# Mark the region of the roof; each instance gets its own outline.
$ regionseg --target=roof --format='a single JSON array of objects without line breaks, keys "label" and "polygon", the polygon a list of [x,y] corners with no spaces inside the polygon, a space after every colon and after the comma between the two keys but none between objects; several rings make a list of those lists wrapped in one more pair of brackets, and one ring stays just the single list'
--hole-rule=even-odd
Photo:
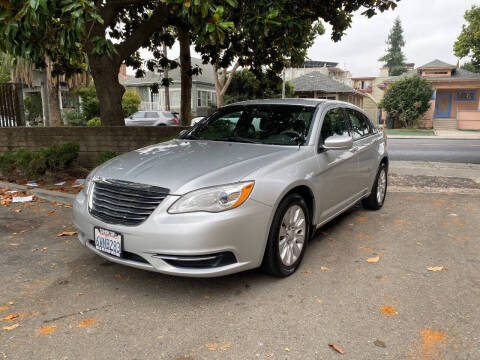
[{"label": "roof", "polygon": [[[480,74],[471,72],[464,69],[458,68],[453,71],[451,76],[424,76],[424,78],[431,82],[446,81],[461,81],[476,80],[480,80]],[[390,77],[385,81],[388,83],[399,79],[406,76],[408,77],[418,74],[418,70],[411,70],[399,76],[394,76]]]},{"label": "roof", "polygon": [[441,68],[445,68],[454,69],[457,67],[454,65],[452,65],[437,59],[434,60],[422,66],[418,67],[418,69]]},{"label": "roof", "polygon": [[305,61],[303,65],[300,66],[300,68],[309,68],[328,67],[335,67],[339,64],[336,62],[322,61],[308,60],[306,61]]},{"label": "roof", "polygon": [[[129,75],[125,78],[119,75],[119,80],[122,85],[142,85],[149,86],[155,83],[161,83],[163,76],[163,74],[150,71],[146,71],[145,75],[141,78],[137,78],[133,75]],[[203,64],[202,60],[197,58],[191,58],[192,66],[193,68],[197,65],[202,69],[201,74],[192,76],[192,82],[203,83],[214,85],[213,68],[211,64]],[[181,78],[180,67],[175,68],[177,69],[170,70],[168,75],[173,81],[173,83],[181,83]]]},{"label": "roof", "polygon": [[302,92],[319,91],[329,93],[356,93],[355,89],[349,86],[335,80],[325,75],[318,71],[314,71],[299,77],[295,78],[290,81],[293,86],[296,92]]}]

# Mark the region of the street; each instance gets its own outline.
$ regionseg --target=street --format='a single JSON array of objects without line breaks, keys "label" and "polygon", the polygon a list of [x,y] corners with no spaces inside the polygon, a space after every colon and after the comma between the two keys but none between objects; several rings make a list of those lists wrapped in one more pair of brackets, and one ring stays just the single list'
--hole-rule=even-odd
[{"label": "street", "polygon": [[388,138],[388,147],[390,159],[394,161],[433,161],[438,162],[467,163],[480,164],[480,140],[470,139],[471,140],[451,139],[430,139],[426,138],[416,139],[407,138],[403,139],[397,138]]},{"label": "street", "polygon": [[[82,247],[75,236],[56,236],[61,232],[73,230],[70,208],[40,201],[27,206],[0,207],[0,323],[0,358],[11,359],[164,359],[187,360],[210,359],[406,359],[479,359],[480,287],[480,244],[477,240],[480,229],[480,194],[389,192],[383,209],[377,212],[356,207],[318,231],[311,242],[300,270],[288,279],[276,279],[256,270],[214,279],[177,278],[139,270],[110,263]],[[343,358],[329,343],[336,344],[346,352]]]}]

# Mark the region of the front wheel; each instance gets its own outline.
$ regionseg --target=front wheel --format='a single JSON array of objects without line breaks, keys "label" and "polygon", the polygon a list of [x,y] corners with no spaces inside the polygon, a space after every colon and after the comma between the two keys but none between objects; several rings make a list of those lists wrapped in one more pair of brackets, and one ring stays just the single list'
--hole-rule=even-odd
[{"label": "front wheel", "polygon": [[269,274],[280,277],[286,277],[294,273],[300,264],[304,255],[311,229],[308,208],[303,198],[297,194],[290,194],[281,202],[273,219],[265,252],[263,265],[265,269]]},{"label": "front wheel", "polygon": [[383,206],[387,190],[387,168],[386,164],[382,162],[380,165],[371,193],[368,197],[362,200],[362,202],[365,208],[375,210],[379,210]]}]

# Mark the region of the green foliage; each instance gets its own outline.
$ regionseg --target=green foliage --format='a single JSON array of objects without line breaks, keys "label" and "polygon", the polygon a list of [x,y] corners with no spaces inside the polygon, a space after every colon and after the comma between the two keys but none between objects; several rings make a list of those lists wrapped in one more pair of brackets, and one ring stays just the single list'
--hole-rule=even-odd
[{"label": "green foliage", "polygon": [[469,56],[471,57],[471,65],[476,71],[474,72],[479,72],[480,66],[480,6],[473,5],[471,9],[466,11],[464,17],[467,24],[464,24],[461,32],[454,44],[454,52],[457,57],[462,58]]},{"label": "green foliage", "polygon": [[76,93],[80,96],[81,100],[81,106],[84,118],[89,119],[100,116],[99,100],[98,99],[95,87],[92,85],[88,87],[84,87],[77,89]]},{"label": "green foliage", "polygon": [[96,160],[97,165],[103,164],[105,162],[119,155],[115,152],[107,151],[103,152],[101,152],[97,155]]},{"label": "green foliage", "polygon": [[[242,69],[234,74],[231,82],[225,96],[225,104],[252,99],[273,98],[280,98],[282,90],[282,80],[278,75],[271,73],[262,73],[258,76],[248,69]],[[286,98],[294,97],[294,90],[292,85],[288,82],[286,82]]]},{"label": "green foliage", "polygon": [[93,127],[97,126],[101,126],[101,121],[100,117],[95,117],[93,118],[89,120],[88,119],[87,126]]},{"label": "green foliage", "polygon": [[65,111],[63,115],[64,115],[66,123],[70,126],[85,126],[86,124],[86,119],[82,111],[73,109],[75,110],[73,110]]},{"label": "green foliage", "polygon": [[43,148],[36,152],[29,150],[21,149],[4,153],[0,157],[0,172],[5,176],[22,176],[28,178],[41,176],[48,172],[55,172],[63,170],[75,159],[78,157],[79,145],[73,142],[68,142],[61,145],[53,145],[47,148]]},{"label": "green foliage", "polygon": [[141,98],[137,91],[133,90],[126,90],[122,98],[122,107],[124,114],[125,117],[128,117],[138,111],[138,108],[141,102]]},{"label": "green foliage", "polygon": [[387,42],[386,42],[388,46],[385,55],[378,60],[385,63],[383,65],[389,67],[389,76],[395,76],[400,75],[406,71],[405,57],[401,49],[405,46],[405,42],[403,36],[403,30],[400,19],[397,17],[391,30],[388,36]]},{"label": "green foliage", "polygon": [[42,102],[40,93],[32,93],[24,99],[25,118],[27,122],[30,126],[34,126],[44,122],[42,118],[43,113]]},{"label": "green foliage", "polygon": [[476,65],[471,61],[469,62],[467,62],[462,65],[461,68],[468,71],[476,73],[480,73],[480,64]]},{"label": "green foliage", "polygon": [[385,109],[390,117],[394,120],[400,121],[403,126],[411,128],[417,126],[419,118],[429,109],[430,105],[429,103],[433,90],[427,80],[417,75],[410,77],[405,76],[389,85],[381,102],[380,106]]}]

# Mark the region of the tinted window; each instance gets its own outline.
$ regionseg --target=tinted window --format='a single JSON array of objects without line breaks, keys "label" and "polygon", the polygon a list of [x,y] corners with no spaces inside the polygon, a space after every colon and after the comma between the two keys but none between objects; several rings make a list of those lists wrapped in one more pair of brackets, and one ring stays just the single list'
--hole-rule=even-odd
[{"label": "tinted window", "polygon": [[147,112],[146,115],[147,118],[158,118],[159,116],[160,115],[156,112]]},{"label": "tinted window", "polygon": [[336,109],[329,110],[325,116],[322,126],[321,133],[321,143],[322,145],[326,138],[337,135],[340,136],[344,135],[349,136],[349,132],[348,125],[347,121],[346,121],[344,112],[342,108],[334,108]]},{"label": "tinted window", "polygon": [[208,120],[192,130],[186,137],[211,140],[224,141],[239,141],[283,145],[304,145],[312,122],[315,107],[290,105],[250,105],[248,106],[239,106],[227,107],[212,115]]},{"label": "tinted window", "polygon": [[353,140],[358,139],[368,135],[371,131],[368,119],[361,113],[355,110],[351,109],[346,109],[350,121],[352,133]]},{"label": "tinted window", "polygon": [[168,111],[162,111],[161,113],[163,117],[173,118],[174,117],[173,113],[172,113]]},{"label": "tinted window", "polygon": [[134,119],[144,118],[145,116],[145,112],[137,112],[133,114],[132,117]]}]

